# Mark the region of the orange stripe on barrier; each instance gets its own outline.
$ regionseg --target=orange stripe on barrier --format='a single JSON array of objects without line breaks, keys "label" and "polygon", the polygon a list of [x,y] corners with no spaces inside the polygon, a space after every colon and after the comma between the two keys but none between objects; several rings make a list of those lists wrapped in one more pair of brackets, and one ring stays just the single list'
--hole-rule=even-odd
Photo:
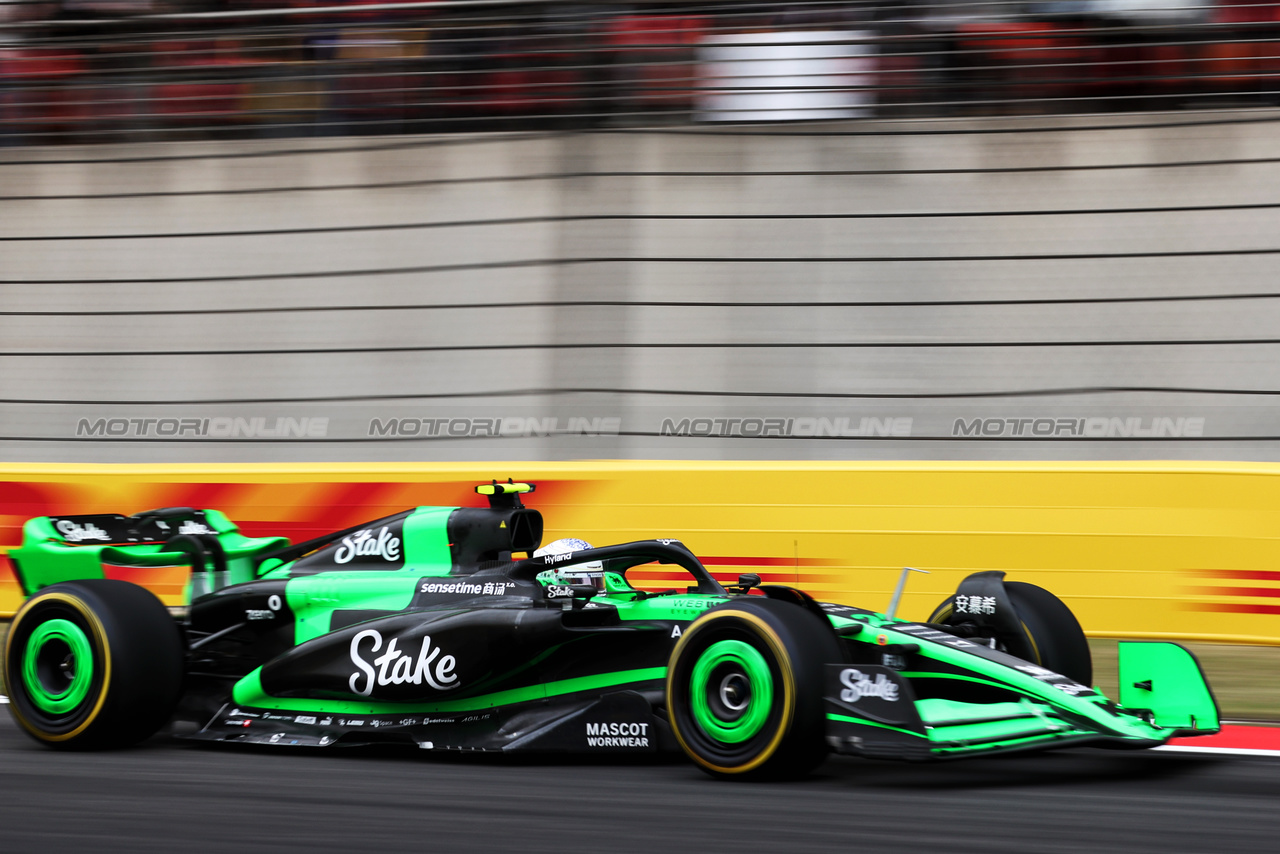
[{"label": "orange stripe on barrier", "polygon": [[1246,597],[1280,598],[1280,588],[1248,587],[1192,587],[1187,590],[1194,595],[1211,596]]},{"label": "orange stripe on barrier", "polygon": [[842,564],[840,560],[808,558],[783,557],[747,556],[739,557],[699,556],[700,562],[705,566],[775,566],[786,567],[809,566],[837,566]]},{"label": "orange stripe on barrier", "polygon": [[1280,605],[1269,605],[1241,603],[1189,603],[1185,606],[1188,610],[1206,613],[1267,615],[1280,615]]},{"label": "orange stripe on barrier", "polygon": [[1205,578],[1216,578],[1238,580],[1280,581],[1280,571],[1254,570],[1201,570],[1197,573]]}]

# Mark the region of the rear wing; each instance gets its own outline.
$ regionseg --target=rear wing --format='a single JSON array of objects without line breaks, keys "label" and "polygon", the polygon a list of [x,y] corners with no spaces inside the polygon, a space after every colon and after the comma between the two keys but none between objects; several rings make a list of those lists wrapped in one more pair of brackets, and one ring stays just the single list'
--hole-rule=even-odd
[{"label": "rear wing", "polygon": [[[73,580],[105,578],[112,569],[138,568],[189,567],[192,583],[186,585],[183,604],[206,589],[254,579],[255,555],[288,544],[283,537],[251,538],[240,535],[238,527],[219,511],[170,506],[133,515],[103,514],[34,517],[24,524],[22,546],[7,553],[24,595],[29,596],[54,583]],[[141,572],[139,582],[146,586],[147,573]]]},{"label": "rear wing", "polygon": [[119,545],[162,542],[178,535],[217,535],[220,531],[211,526],[207,511],[186,507],[171,507],[147,511],[131,516],[116,514],[104,514],[39,517],[30,521],[40,523],[36,527],[51,540],[71,545]]}]

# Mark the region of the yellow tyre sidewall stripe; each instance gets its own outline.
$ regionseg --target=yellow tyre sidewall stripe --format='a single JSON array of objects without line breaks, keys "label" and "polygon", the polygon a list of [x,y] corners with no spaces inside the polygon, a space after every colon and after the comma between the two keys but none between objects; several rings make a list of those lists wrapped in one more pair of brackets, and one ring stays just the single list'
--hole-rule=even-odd
[{"label": "yellow tyre sidewall stripe", "polygon": [[691,750],[679,727],[676,714],[669,712],[668,718],[674,734],[681,747],[695,762],[712,771],[724,774],[740,774],[750,772],[769,760],[774,755],[790,729],[794,719],[796,690],[794,673],[790,658],[781,639],[769,624],[758,615],[744,611],[732,610],[718,613],[713,612],[705,616],[681,637],[671,656],[671,664],[668,668],[667,689],[668,703],[674,696],[676,672],[675,663],[691,640],[721,619],[735,618],[752,625],[757,635],[771,650],[781,673],[783,704],[782,715],[773,738],[763,750],[747,763],[736,766],[721,766],[705,760]]},{"label": "yellow tyre sidewall stripe", "polygon": [[[96,721],[104,707],[111,683],[111,652],[105,629],[95,613],[78,597],[61,591],[34,595],[15,616],[9,628],[4,654],[6,663],[11,662],[10,651],[23,620],[38,603],[52,601],[60,601],[75,610],[88,624],[94,647],[101,651],[103,671],[101,685],[95,705],[81,724],[67,733],[51,734],[28,721],[23,715],[18,704],[10,703],[10,709],[20,725],[38,739],[48,742],[68,741],[80,735]],[[5,667],[5,689],[11,698],[16,694],[10,681],[10,668]]]}]

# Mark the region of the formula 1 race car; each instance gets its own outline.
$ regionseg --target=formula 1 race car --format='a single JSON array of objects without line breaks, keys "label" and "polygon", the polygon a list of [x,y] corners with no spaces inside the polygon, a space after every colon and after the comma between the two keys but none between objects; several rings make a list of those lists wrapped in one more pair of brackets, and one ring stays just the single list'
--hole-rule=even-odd
[{"label": "formula 1 race car", "polygon": [[[1046,590],[990,572],[971,574],[924,624],[847,605],[820,603],[794,588],[764,585],[750,573],[724,588],[680,541],[657,539],[596,548],[540,549],[543,518],[521,501],[532,485],[494,482],[477,487],[488,507],[419,507],[292,546],[282,538],[247,538],[219,511],[169,507],[131,516],[38,517],[25,523],[23,545],[9,553],[28,599],[12,620],[5,648],[5,686],[13,716],[29,735],[54,748],[104,748],[131,745],[170,724],[178,736],[209,741],[324,747],[392,743],[437,751],[628,753],[681,750],[714,777],[773,778],[807,774],[831,752],[889,759],[920,760],[1083,745],[1138,749],[1218,730],[1218,708],[1194,657],[1175,643],[1120,643],[1120,704],[1089,688],[1092,665],[1084,633],[1067,607]],[[104,578],[103,566],[191,566],[189,606],[172,613],[141,585]],[[638,567],[678,580],[673,589],[645,590],[627,579]]]}]

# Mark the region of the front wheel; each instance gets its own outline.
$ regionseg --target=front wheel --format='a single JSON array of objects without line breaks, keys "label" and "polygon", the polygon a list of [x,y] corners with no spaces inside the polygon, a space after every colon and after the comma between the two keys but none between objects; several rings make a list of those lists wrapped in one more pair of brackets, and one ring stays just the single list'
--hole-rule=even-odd
[{"label": "front wheel", "polygon": [[150,591],[125,581],[97,579],[55,584],[40,591],[24,604],[11,623],[4,650],[4,685],[12,714],[23,729],[36,740],[53,747],[89,749],[127,746],[150,736],[169,719],[178,699],[183,677],[183,647],[179,630],[166,609]]},{"label": "front wheel", "polygon": [[[1016,613],[1019,632],[997,636],[997,640],[1008,653],[1058,673],[1086,686],[1092,683],[1091,651],[1082,628],[1074,615],[1062,601],[1045,589],[1025,582],[1004,582],[1004,588]],[[964,622],[964,615],[956,613],[954,596],[942,602],[929,618],[928,622],[947,625]]]},{"label": "front wheel", "polygon": [[844,660],[837,638],[820,617],[790,603],[762,599],[735,601],[707,612],[686,630],[673,651],[668,665],[667,700],[670,725],[679,743],[691,759],[712,776],[735,779],[771,779],[801,776],[816,768],[827,756],[823,699],[823,664]]}]

